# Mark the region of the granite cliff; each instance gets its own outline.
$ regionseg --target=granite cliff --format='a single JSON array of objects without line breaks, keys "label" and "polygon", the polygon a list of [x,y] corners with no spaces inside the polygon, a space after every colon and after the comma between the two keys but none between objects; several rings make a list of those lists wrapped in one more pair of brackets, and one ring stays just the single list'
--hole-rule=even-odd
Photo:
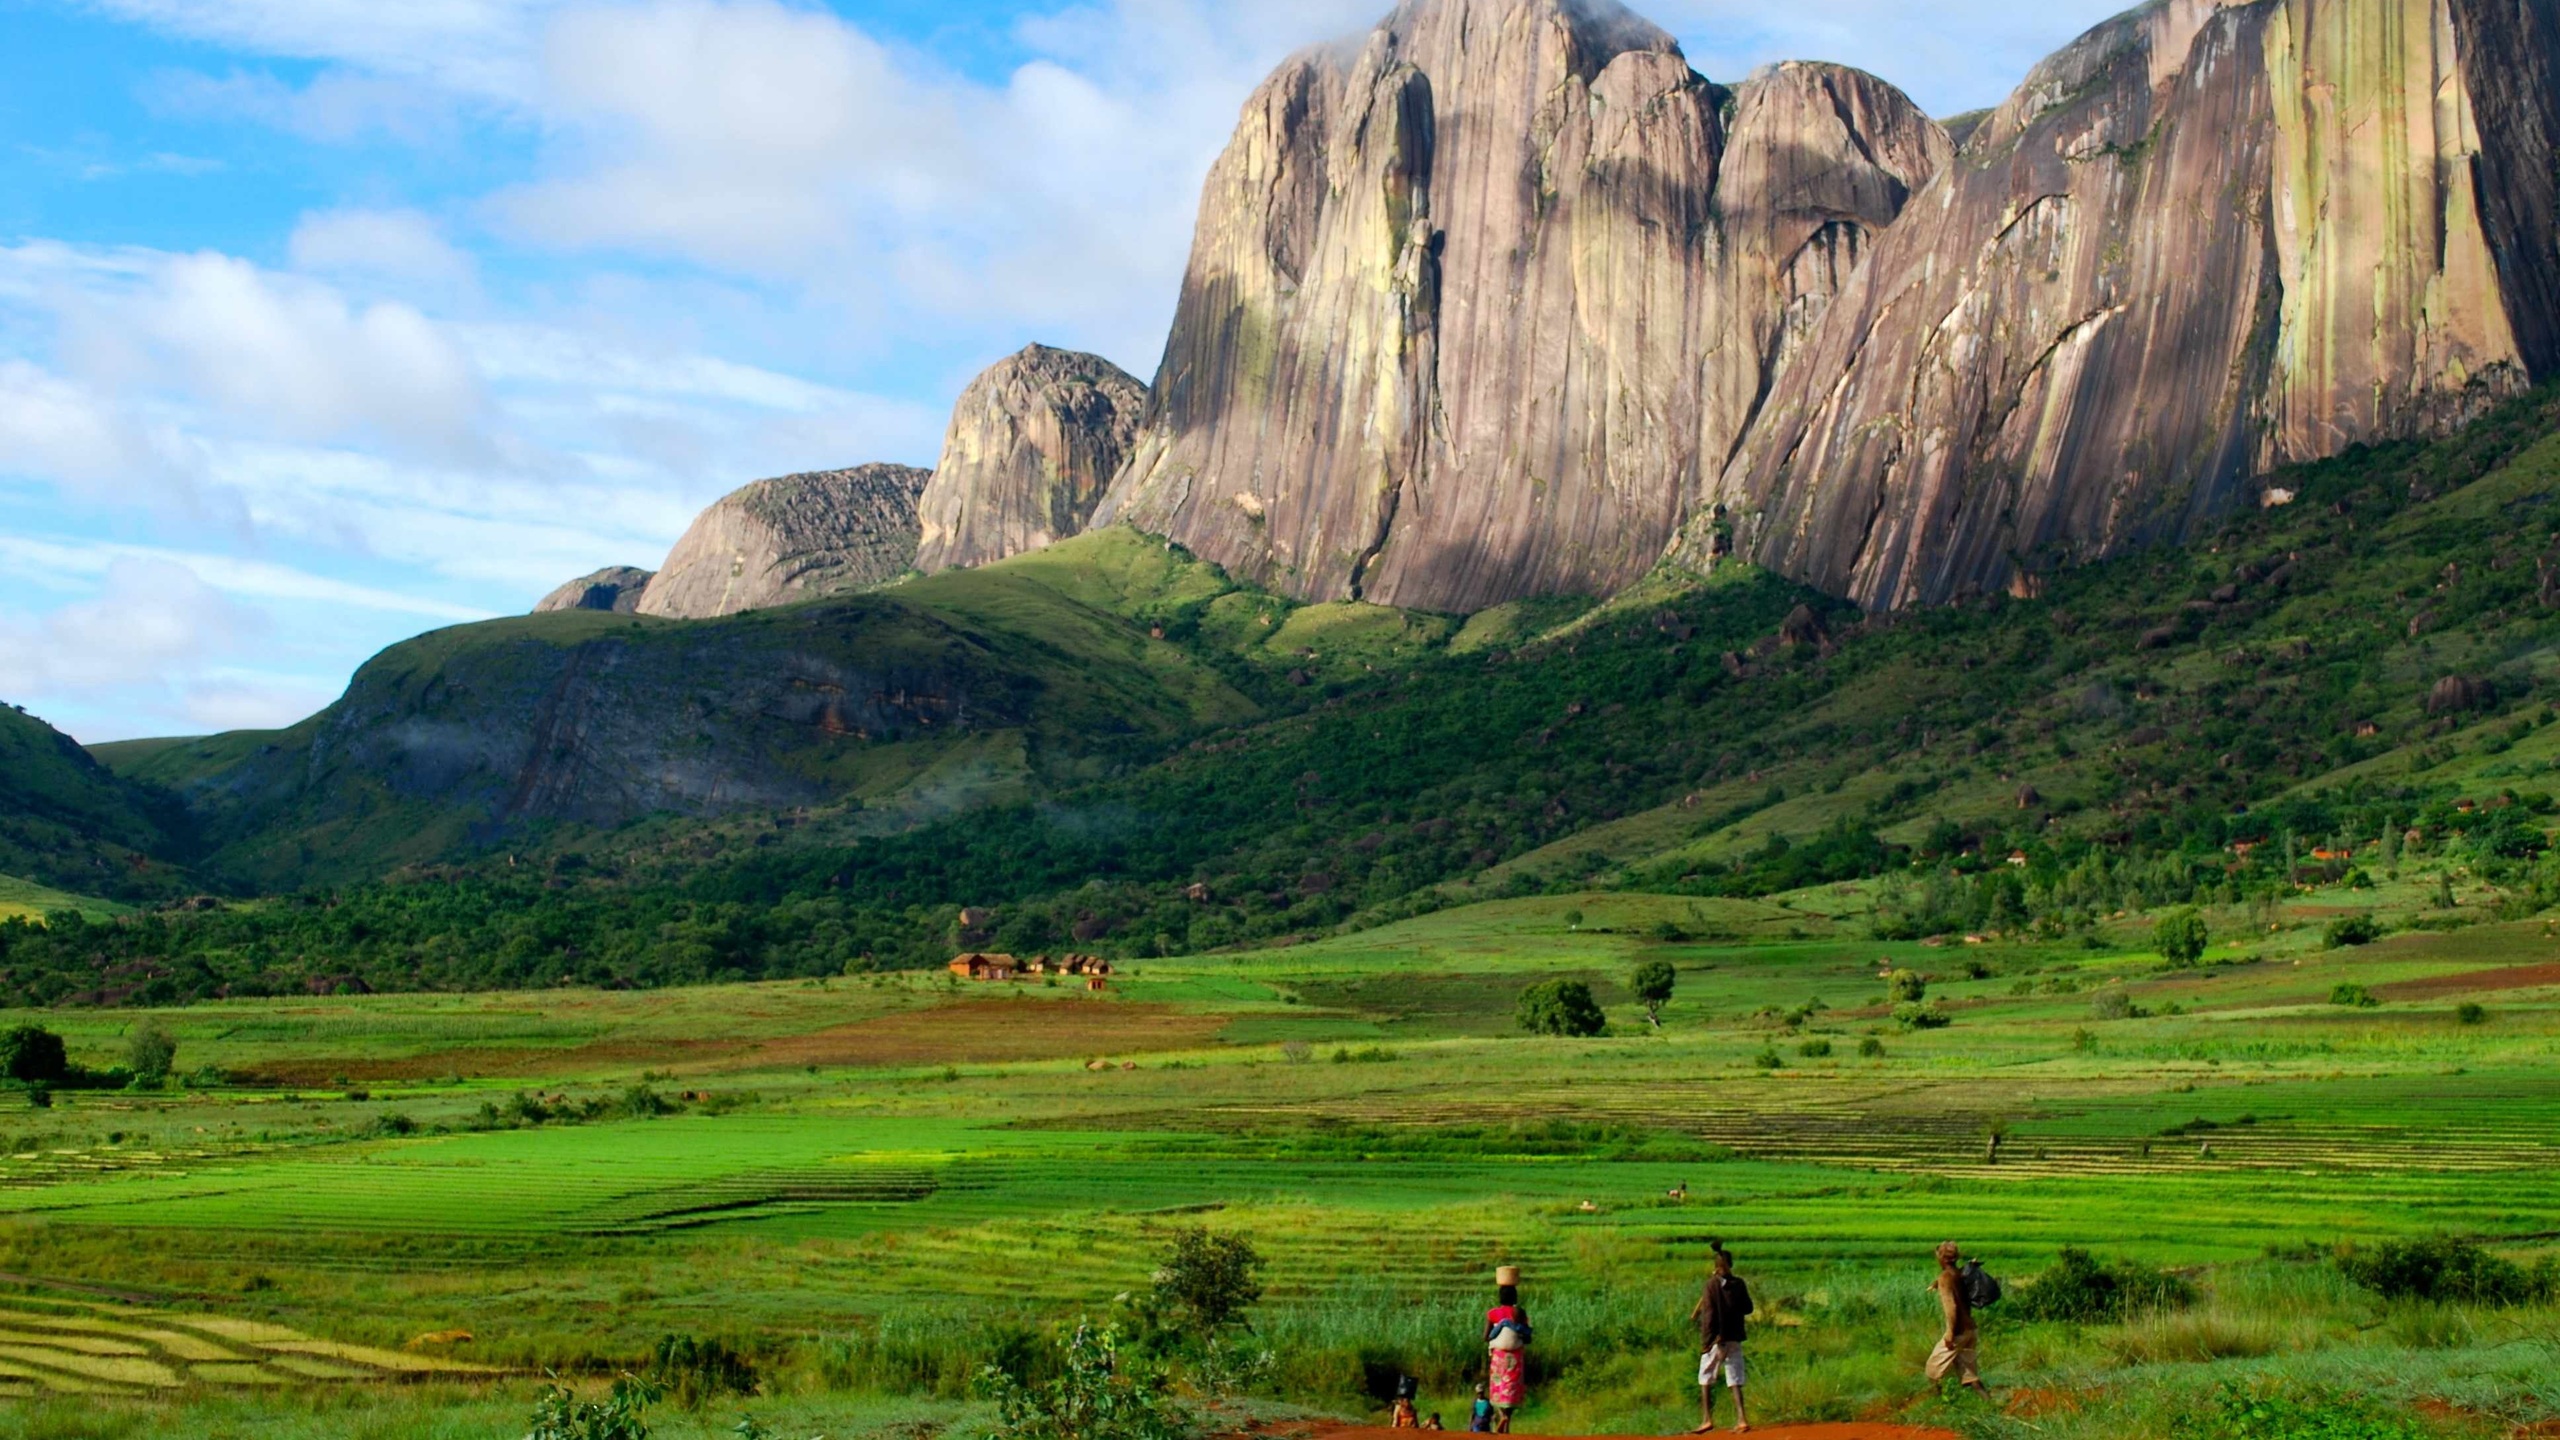
[{"label": "granite cliff", "polygon": [[1725,92],[1693,72],[1670,36],[1610,0],[1411,0],[1362,41],[1299,54],[1260,88],[1207,182],[1189,270],[1137,450],[1096,516],[1170,537],[1242,575],[1301,597],[1466,612],[1525,595],[1612,592],[1646,573],[1725,462],[1778,360],[1952,147],[1943,132],[1889,85],[1829,66],[1790,66]]},{"label": "granite cliff", "polygon": [[1100,357],[1034,345],[988,369],[965,390],[957,403],[938,465],[919,503],[922,539],[915,567],[927,573],[980,565],[1051,545],[1083,532],[1110,481],[1125,461],[1146,402],[1146,386]]},{"label": "granite cliff", "polygon": [[2560,0],[2162,0],[2102,25],[2039,67],[2007,103],[1972,130],[1946,175],[1882,236],[1783,373],[1721,487],[1724,516],[1692,523],[1690,554],[1733,543],[1746,555],[1873,609],[1938,602],[2002,587],[2033,594],[2040,571],[2183,535],[2254,496],[2253,476],[2367,441],[2443,431],[2560,368],[2560,252],[2554,245],[2555,86],[2560,86]]},{"label": "granite cliff", "polygon": [[636,613],[655,572],[629,566],[612,566],[597,571],[559,587],[536,604],[533,613],[542,614],[584,610],[623,614]]},{"label": "granite cliff", "polygon": [[636,613],[662,618],[707,619],[876,587],[913,569],[921,536],[917,504],[931,473],[899,465],[875,464],[754,482],[724,498],[701,515],[680,539],[640,599]]}]

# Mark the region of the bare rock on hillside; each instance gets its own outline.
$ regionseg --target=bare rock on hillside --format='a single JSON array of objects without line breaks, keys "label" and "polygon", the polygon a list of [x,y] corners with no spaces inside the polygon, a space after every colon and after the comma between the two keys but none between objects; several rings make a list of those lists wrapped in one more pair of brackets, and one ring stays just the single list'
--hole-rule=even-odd
[{"label": "bare rock on hillside", "polygon": [[1738,192],[1719,185],[1729,148],[1723,92],[1692,71],[1671,37],[1610,0],[1409,0],[1363,41],[1301,53],[1262,85],[1209,180],[1179,308],[1137,451],[1096,517],[1163,534],[1246,577],[1301,597],[1463,612],[1528,595],[1613,592],[1649,570],[1725,459],[1762,390],[1764,372],[1950,147],[1942,132],[1889,86],[1827,67],[1789,67],[1744,87],[1730,140]]},{"label": "bare rock on hillside", "polygon": [[627,614],[635,613],[655,572],[630,566],[614,566],[605,568],[562,586],[543,598],[533,609],[536,614],[575,611],[592,611]]},{"label": "bare rock on hillside", "polygon": [[936,471],[919,504],[922,538],[915,567],[927,573],[988,563],[1048,546],[1081,533],[1130,451],[1147,399],[1142,383],[1098,356],[1033,345],[982,373],[959,398]]},{"label": "bare rock on hillside", "polygon": [[2560,258],[2553,201],[2560,121],[2560,0],[2159,0],[2100,26],[2038,68],[2002,108],[1973,127],[1945,176],[1881,237],[1785,369],[1721,487],[1743,554],[1873,609],[1993,592],[2014,576],[2174,537],[2246,501],[2250,476],[2372,439],[2443,430],[2560,367]]},{"label": "bare rock on hillside", "polygon": [[931,472],[904,466],[875,463],[852,469],[798,475],[757,482],[736,491],[705,511],[681,538],[641,599],[638,614],[667,618],[712,618],[875,587],[895,579],[913,568],[921,536],[917,505]]}]

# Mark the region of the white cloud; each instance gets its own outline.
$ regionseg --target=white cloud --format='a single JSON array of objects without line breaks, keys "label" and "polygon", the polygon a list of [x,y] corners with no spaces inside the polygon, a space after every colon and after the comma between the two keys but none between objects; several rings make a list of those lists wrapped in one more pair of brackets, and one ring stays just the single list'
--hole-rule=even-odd
[{"label": "white cloud", "polygon": [[467,622],[490,618],[484,609],[338,580],[272,562],[124,543],[0,534],[0,557],[17,574],[36,584],[84,590],[98,581],[112,581],[118,573],[145,574],[181,572],[228,595],[256,600],[328,605],[449,622]]},{"label": "white cloud", "polygon": [[377,74],[423,80],[462,95],[503,100],[524,97],[533,77],[527,40],[537,19],[556,0],[88,0],[98,10],[188,38],[264,55],[343,63]]},{"label": "white cloud", "polygon": [[343,209],[305,214],[288,240],[288,251],[296,268],[317,273],[375,277],[420,283],[447,291],[469,287],[476,271],[471,259],[452,245],[432,219],[414,210]]}]

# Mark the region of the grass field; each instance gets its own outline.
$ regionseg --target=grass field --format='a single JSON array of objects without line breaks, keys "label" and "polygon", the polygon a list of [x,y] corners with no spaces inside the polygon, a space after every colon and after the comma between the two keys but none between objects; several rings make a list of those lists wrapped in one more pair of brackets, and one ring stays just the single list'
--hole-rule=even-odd
[{"label": "grass field", "polygon": [[34,882],[0,874],[0,921],[16,918],[40,920],[48,913],[75,910],[95,918],[103,918],[126,913],[129,907],[88,897],[69,894]]},{"label": "grass field", "polygon": [[[663,1334],[719,1336],[761,1358],[765,1394],[662,1419],[662,1435],[723,1434],[742,1408],[802,1433],[912,1432],[961,1419],[974,1366],[1063,1316],[1109,1313],[1182,1223],[1247,1235],[1268,1259],[1266,1399],[1366,1416],[1382,1373],[1420,1375],[1439,1407],[1459,1410],[1487,1273],[1497,1260],[1524,1264],[1542,1332],[1530,1430],[1664,1430],[1688,1410],[1686,1310],[1711,1235],[1735,1246],[1763,1301],[1760,1399],[1766,1418],[1915,1416],[1986,1434],[2159,1434],[2161,1408],[2259,1372],[2407,1395],[2453,1434],[2560,1418],[2560,1323],[2551,1311],[2379,1303],[2325,1258],[2338,1242],[2459,1233],[2529,1263],[2560,1233],[2560,943],[2547,924],[2457,915],[2359,949],[2321,949],[2319,925],[2345,898],[2314,893],[2278,916],[2210,914],[2219,942],[2196,970],[2164,969],[2139,918],[2070,942],[1928,946],[1863,939],[1861,886],[1745,902],[1614,894],[1489,902],[1296,949],[1139,963],[1104,991],[902,976],[677,991],[315,998],[36,1016],[101,1066],[146,1017],[174,1031],[189,1089],[70,1093],[0,1117],[0,1436],[514,1435],[541,1372],[604,1375],[638,1364]],[[2025,1411],[1951,1406],[1922,1395],[1912,1371],[1931,1334],[1927,1250],[1952,1235],[2016,1283],[2072,1244],[2194,1276],[2196,1308],[2091,1326],[1990,1324],[1993,1379],[2028,1393]],[[1553,976],[1591,981],[1613,1024],[1591,1040],[1523,1037],[1511,1021],[1518,991]],[[1884,970],[1924,971],[1952,1024],[1905,1032],[1884,1005]],[[1657,1032],[1625,991],[1631,966],[1661,956],[1680,972]],[[2363,986],[2372,1007],[2331,1004],[2339,985]]]}]

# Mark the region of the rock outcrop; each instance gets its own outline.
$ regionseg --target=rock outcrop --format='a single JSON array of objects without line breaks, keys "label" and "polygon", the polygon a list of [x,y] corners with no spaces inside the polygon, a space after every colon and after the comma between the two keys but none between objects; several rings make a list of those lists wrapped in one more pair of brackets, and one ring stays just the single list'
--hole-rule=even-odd
[{"label": "rock outcrop", "polygon": [[2247,499],[2251,475],[2369,440],[2438,431],[2553,372],[2560,359],[2560,261],[2553,200],[2560,122],[2560,0],[2160,0],[2099,27],[2039,67],[2004,106],[1972,128],[1946,175],[1879,239],[1782,373],[1722,485],[1723,525],[1744,554],[1872,608],[1936,602],[2005,587],[2031,593],[2038,571],[2178,536]]},{"label": "rock outcrop", "polygon": [[1889,85],[1829,67],[1790,66],[1727,94],[1693,72],[1670,36],[1609,0],[1409,0],[1363,42],[1300,54],[1261,87],[1209,180],[1184,292],[1137,450],[1096,517],[1163,534],[1255,581],[1310,599],[1360,598],[1412,608],[1462,612],[1534,594],[1612,592],[1644,574],[1722,467],[1763,391],[1766,373],[1951,147],[1944,134]]},{"label": "rock outcrop", "polygon": [[981,565],[1051,545],[1082,532],[1129,453],[1146,404],[1146,386],[1103,358],[1034,344],[990,368],[969,385],[957,403],[938,465],[919,505],[922,539],[915,567],[927,573]]},{"label": "rock outcrop", "polygon": [[680,539],[640,600],[638,614],[665,618],[706,619],[875,587],[912,569],[921,539],[917,504],[931,473],[906,466],[875,464],[848,470],[812,473],[756,482],[731,494],[704,512]]},{"label": "rock outcrop", "polygon": [[626,614],[635,613],[655,572],[628,566],[612,566],[598,571],[562,586],[549,594],[534,607],[535,614],[575,611],[591,611]]}]

